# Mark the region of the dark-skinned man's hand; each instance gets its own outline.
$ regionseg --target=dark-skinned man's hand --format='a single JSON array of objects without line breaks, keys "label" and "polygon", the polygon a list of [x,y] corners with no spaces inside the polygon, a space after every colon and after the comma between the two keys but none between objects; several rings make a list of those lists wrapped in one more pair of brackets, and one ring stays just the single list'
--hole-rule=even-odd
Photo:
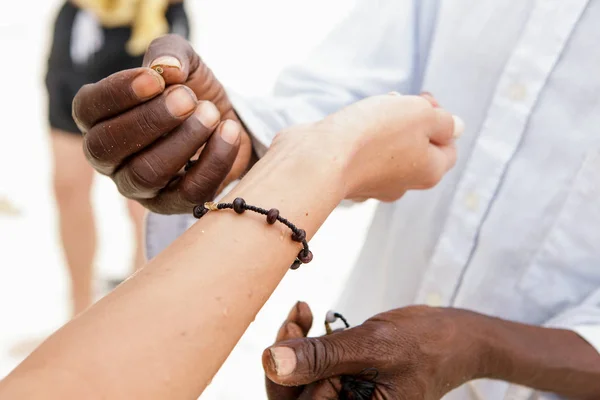
[{"label": "dark-skinned man's hand", "polygon": [[[73,104],[73,115],[84,136],[84,151],[88,160],[97,171],[112,178],[122,195],[137,200],[151,210],[162,214],[189,213],[195,204],[211,200],[225,185],[238,178],[247,170],[252,154],[251,140],[241,125],[223,87],[185,39],[176,35],[168,35],[153,41],[146,54],[143,67],[119,72],[96,83],[84,86],[75,97]],[[187,162],[198,157],[197,162],[185,172]],[[151,68],[161,69],[161,75]]]},{"label": "dark-skinned man's hand", "polygon": [[276,344],[263,353],[263,364],[267,377],[267,391],[270,400],[317,399],[356,398],[343,396],[340,376],[350,376],[360,380],[373,381],[375,388],[372,398],[379,400],[388,399],[437,400],[452,389],[473,378],[479,369],[477,356],[483,353],[480,345],[483,341],[469,333],[477,331],[469,328],[478,321],[476,315],[463,310],[434,308],[419,306],[403,308],[380,314],[353,328],[336,331],[330,335],[317,338],[305,338],[312,324],[312,315],[307,305],[300,302],[294,307],[278,333]]},{"label": "dark-skinned man's hand", "polygon": [[[494,379],[529,387],[537,391],[556,393],[567,398],[588,400],[600,398],[600,357],[597,350],[574,331],[523,324],[455,308],[434,308],[423,306],[405,307],[380,314],[353,328],[335,331],[330,335],[318,338],[306,338],[312,323],[312,315],[306,303],[297,303],[280,330],[275,345],[263,352],[263,364],[267,377],[267,390],[270,400],[315,399],[438,400],[453,389],[471,380],[482,378]],[[349,384],[358,382],[374,383],[374,391],[367,396],[356,396]]]}]

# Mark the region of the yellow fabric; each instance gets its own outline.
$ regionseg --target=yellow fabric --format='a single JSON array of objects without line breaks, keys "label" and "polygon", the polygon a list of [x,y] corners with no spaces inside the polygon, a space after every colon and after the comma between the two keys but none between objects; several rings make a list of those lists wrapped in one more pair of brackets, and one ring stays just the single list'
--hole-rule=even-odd
[{"label": "yellow fabric", "polygon": [[96,15],[104,27],[132,26],[132,34],[126,46],[127,51],[132,55],[140,55],[144,53],[151,41],[160,36],[168,33],[168,22],[166,18],[166,12],[169,4],[169,0],[72,0],[78,7],[88,10]]}]

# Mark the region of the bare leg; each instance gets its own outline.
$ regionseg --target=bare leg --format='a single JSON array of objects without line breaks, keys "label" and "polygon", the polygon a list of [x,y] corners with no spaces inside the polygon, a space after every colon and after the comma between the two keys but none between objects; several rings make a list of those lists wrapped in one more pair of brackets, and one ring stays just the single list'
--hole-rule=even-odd
[{"label": "bare leg", "polygon": [[136,270],[142,267],[146,263],[144,248],[144,224],[146,211],[140,204],[132,200],[127,200],[127,204],[130,216],[133,223],[135,235],[135,250],[133,264],[133,269]]},{"label": "bare leg", "polygon": [[60,233],[71,280],[73,314],[76,315],[92,304],[93,298],[92,282],[93,276],[93,265],[96,243],[96,235],[93,212],[91,202],[91,190],[93,178],[93,170],[84,157],[82,150],[82,140],[80,136],[60,131],[52,130],[52,139],[54,162],[54,188],[59,214]]}]

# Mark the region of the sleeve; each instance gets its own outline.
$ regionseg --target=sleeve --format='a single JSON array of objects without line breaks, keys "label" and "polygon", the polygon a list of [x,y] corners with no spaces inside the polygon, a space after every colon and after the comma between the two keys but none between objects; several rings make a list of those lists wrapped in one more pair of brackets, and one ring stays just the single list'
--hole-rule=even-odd
[{"label": "sleeve", "polygon": [[359,0],[355,8],[312,53],[304,64],[288,68],[280,75],[270,96],[258,98],[244,97],[230,91],[228,93],[236,111],[253,136],[255,148],[259,156],[263,155],[277,132],[291,125],[316,121],[364,97],[395,91],[406,93],[411,92],[418,54],[416,33],[419,26],[416,16],[419,8],[414,0]]}]

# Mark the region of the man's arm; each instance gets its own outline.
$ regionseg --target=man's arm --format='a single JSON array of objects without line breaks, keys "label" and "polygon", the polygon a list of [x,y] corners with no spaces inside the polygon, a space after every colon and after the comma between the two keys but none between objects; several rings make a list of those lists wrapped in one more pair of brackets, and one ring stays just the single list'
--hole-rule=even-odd
[{"label": "man's arm", "polygon": [[[497,379],[532,388],[540,391],[557,393],[568,398],[581,399],[596,399],[600,397],[600,355],[592,345],[573,330],[532,326],[501,320],[494,320],[488,327],[490,356],[489,361],[482,366],[483,377]],[[600,324],[600,313],[598,313],[599,319],[596,323],[596,329]]]},{"label": "man's arm", "polygon": [[[521,348],[530,350],[518,353],[516,345],[511,346],[515,351],[508,361],[524,366],[522,372],[517,371],[516,376],[512,376],[515,372],[505,371],[506,378],[498,378],[544,391],[556,392],[576,398],[600,398],[600,392],[596,392],[590,397],[577,397],[573,394],[552,389],[552,387],[565,387],[576,390],[580,386],[586,387],[580,380],[585,379],[590,379],[600,386],[600,287],[579,305],[569,309],[551,319],[545,325],[546,329],[535,327],[528,328],[541,329],[545,332],[553,332],[537,339],[533,338],[531,343],[521,342]],[[531,394],[519,392],[518,400],[528,398]],[[505,340],[514,342],[514,335],[508,335]],[[537,369],[536,364],[543,364],[542,369]],[[538,371],[545,371],[542,376]],[[524,373],[526,367],[529,373]],[[530,349],[537,349],[534,353]]]},{"label": "man's arm", "polygon": [[[346,375],[359,375],[367,369],[378,369],[376,392],[381,398],[440,398],[453,389],[471,380],[485,378],[501,380],[576,399],[600,399],[600,356],[590,343],[599,340],[594,334],[586,340],[572,330],[528,325],[503,320],[463,310],[447,308],[407,307],[378,315],[368,320],[361,326],[320,338],[302,339],[279,343],[265,351],[263,360],[268,377],[275,383],[288,386],[306,385],[332,377]],[[599,295],[595,294],[588,302],[566,313],[563,321],[573,329],[583,326],[597,329],[600,324],[600,309],[597,302]],[[524,395],[520,393],[510,399],[529,399],[532,393]]]}]

